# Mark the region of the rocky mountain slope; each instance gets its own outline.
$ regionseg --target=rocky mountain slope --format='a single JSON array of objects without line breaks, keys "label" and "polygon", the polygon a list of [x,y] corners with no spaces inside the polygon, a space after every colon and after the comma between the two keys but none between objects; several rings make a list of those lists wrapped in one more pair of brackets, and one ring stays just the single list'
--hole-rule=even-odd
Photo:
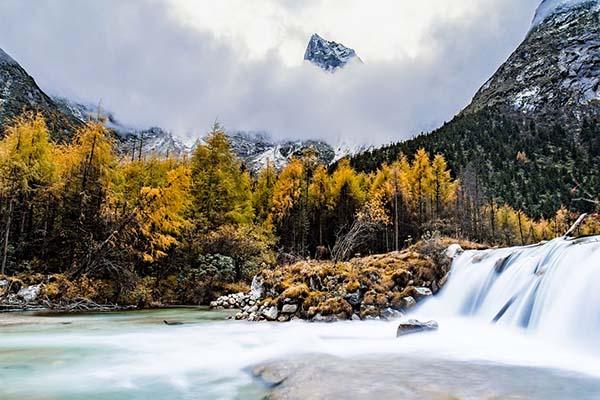
[{"label": "rocky mountain slope", "polygon": [[342,158],[348,156],[353,155],[365,150],[366,146],[344,144],[342,143],[334,145],[318,140],[273,140],[267,132],[237,131],[228,133],[231,146],[233,151],[246,165],[253,172],[257,172],[266,166],[270,163],[277,169],[283,168],[290,160],[293,156],[299,156],[307,149],[314,151],[320,162],[326,165],[330,165]]},{"label": "rocky mountain slope", "polygon": [[117,119],[113,112],[105,109],[100,105],[94,105],[87,103],[74,101],[61,97],[54,97],[53,100],[62,112],[73,117],[82,122],[85,122],[91,119],[96,119],[100,116],[105,122],[106,127],[110,129],[116,133],[118,140],[118,149],[121,154],[133,157],[156,155],[160,157],[171,156],[181,156],[189,153],[190,149],[180,140],[171,133],[159,127],[154,127],[136,128],[128,125]]},{"label": "rocky mountain slope", "polygon": [[354,50],[336,42],[327,40],[315,33],[311,36],[304,56],[304,60],[308,61],[326,71],[333,72],[338,69],[343,67],[350,62],[356,61],[362,63],[362,60],[357,55]]},{"label": "rocky mountain slope", "polygon": [[569,128],[580,128],[583,119],[600,115],[600,3],[596,0],[544,0],[538,9],[531,29],[526,39],[500,68],[497,72],[478,92],[464,113],[475,112],[489,106],[499,106],[507,112],[514,111],[531,116],[537,120],[549,124],[558,123]]},{"label": "rocky mountain slope", "polygon": [[80,125],[80,121],[72,116],[63,113],[53,100],[40,89],[32,77],[11,57],[0,48],[0,137],[7,123],[24,111],[33,111],[40,112],[45,116],[46,120],[57,140],[66,140],[71,137],[73,130]]},{"label": "rocky mountain slope", "polygon": [[577,199],[585,196],[583,189],[591,193],[600,193],[600,109],[600,0],[543,0],[538,8],[530,30],[523,42],[509,58],[475,95],[471,103],[451,121],[433,132],[421,135],[411,140],[364,153],[352,159],[353,166],[363,170],[372,170],[382,163],[396,159],[402,153],[411,155],[421,146],[432,154],[439,152],[445,155],[454,173],[461,176],[466,192],[480,203],[491,201],[509,204],[516,208],[522,208],[532,215],[549,217],[562,205],[572,209],[589,211],[590,205]]}]

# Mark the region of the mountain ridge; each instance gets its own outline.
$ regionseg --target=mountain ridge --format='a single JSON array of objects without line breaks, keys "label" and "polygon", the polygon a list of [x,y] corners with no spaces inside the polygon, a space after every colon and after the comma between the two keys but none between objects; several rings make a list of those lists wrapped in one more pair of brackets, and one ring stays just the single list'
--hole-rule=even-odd
[{"label": "mountain ridge", "polygon": [[536,217],[550,217],[562,206],[584,212],[593,210],[589,203],[578,200],[586,193],[600,193],[600,171],[596,168],[600,163],[600,13],[599,0],[551,1],[546,0],[540,4],[533,21],[533,25],[525,39],[484,85],[476,92],[471,103],[449,122],[429,133],[421,134],[409,140],[393,144],[355,156],[350,163],[359,170],[372,171],[383,163],[395,160],[402,154],[412,155],[419,148],[425,148],[431,156],[436,153],[444,154],[453,173],[462,179],[464,190],[463,201],[473,201],[478,207],[485,203],[505,203]]}]

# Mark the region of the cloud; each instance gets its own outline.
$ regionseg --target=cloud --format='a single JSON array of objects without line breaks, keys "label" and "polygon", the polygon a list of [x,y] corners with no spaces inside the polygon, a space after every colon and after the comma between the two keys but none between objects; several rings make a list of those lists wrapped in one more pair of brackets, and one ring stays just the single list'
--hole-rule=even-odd
[{"label": "cloud", "polygon": [[[302,8],[296,2],[263,0],[257,12],[230,0],[190,3],[202,17],[183,18],[187,5],[167,0],[77,0],[49,0],[32,3],[19,0],[5,0],[0,3],[0,46],[23,65],[46,91],[96,103],[99,99],[122,120],[140,126],[157,125],[192,139],[204,133],[217,117],[229,129],[267,130],[276,138],[320,138],[335,142],[379,144],[399,140],[436,127],[459,111],[524,37],[538,0],[428,0],[412,9],[408,2],[382,1],[361,19],[360,15],[367,12],[366,3],[308,0]],[[314,29],[352,47],[367,61],[364,65],[353,65],[335,74],[329,74],[301,62],[295,63],[293,53],[298,49],[297,59],[302,60],[304,43]],[[397,32],[391,23],[408,26]],[[405,46],[398,42],[399,38],[409,38]]]}]

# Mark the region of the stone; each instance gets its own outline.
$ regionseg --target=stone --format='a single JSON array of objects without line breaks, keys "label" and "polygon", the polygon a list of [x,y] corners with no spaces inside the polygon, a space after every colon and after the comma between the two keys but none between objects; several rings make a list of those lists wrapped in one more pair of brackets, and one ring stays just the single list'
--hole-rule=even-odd
[{"label": "stone", "polygon": [[355,306],[359,305],[360,303],[360,291],[355,291],[355,292],[347,294],[344,298],[350,305]]},{"label": "stone", "polygon": [[236,299],[234,298],[229,298],[228,302],[230,306],[231,305],[235,305],[236,303]]},{"label": "stone", "polygon": [[434,331],[438,329],[438,324],[436,321],[432,321],[422,322],[414,319],[403,322],[399,325],[397,331],[397,337],[403,336],[411,334],[430,331]]},{"label": "stone", "polygon": [[284,304],[282,308],[282,313],[289,314],[293,314],[297,311],[298,307],[296,304]]},{"label": "stone", "polygon": [[250,313],[256,313],[258,311],[258,307],[257,305],[253,305],[249,307],[246,311]]},{"label": "stone", "polygon": [[380,316],[382,319],[389,320],[400,318],[403,316],[403,313],[397,310],[388,307],[381,311]]},{"label": "stone", "polygon": [[277,319],[278,322],[285,322],[289,320],[289,316],[287,315],[280,315]]},{"label": "stone", "polygon": [[335,317],[331,315],[323,316],[322,314],[318,313],[311,319],[311,321],[316,322],[335,322],[336,320],[336,318]]},{"label": "stone", "polygon": [[262,297],[264,288],[263,289],[264,279],[261,275],[255,275],[253,278],[251,286],[250,294],[251,298],[256,299],[254,300],[259,299]]},{"label": "stone", "polygon": [[355,313],[353,314],[352,315],[351,320],[355,321],[359,321],[361,320],[360,316]]},{"label": "stone", "polygon": [[424,287],[415,287],[413,290],[413,296],[418,300],[422,298],[430,296],[433,294],[431,290],[431,289]]},{"label": "stone", "polygon": [[409,297],[404,297],[402,300],[402,307],[405,309],[409,309],[415,306],[416,305],[416,301],[415,300],[412,296],[407,296]]},{"label": "stone", "polygon": [[26,302],[32,302],[36,300],[40,293],[41,289],[41,284],[37,285],[35,285],[29,286],[25,288],[20,289],[18,293],[17,292],[17,296]]},{"label": "stone", "polygon": [[261,314],[263,316],[268,320],[273,321],[277,319],[278,315],[278,310],[276,306],[271,306],[269,307],[264,309]]},{"label": "stone", "polygon": [[446,284],[449,278],[450,274],[450,272],[448,272],[439,280],[437,284],[440,289]]},{"label": "stone", "polygon": [[463,253],[464,251],[460,245],[458,244],[452,244],[446,249],[445,254],[447,258],[453,259]]}]

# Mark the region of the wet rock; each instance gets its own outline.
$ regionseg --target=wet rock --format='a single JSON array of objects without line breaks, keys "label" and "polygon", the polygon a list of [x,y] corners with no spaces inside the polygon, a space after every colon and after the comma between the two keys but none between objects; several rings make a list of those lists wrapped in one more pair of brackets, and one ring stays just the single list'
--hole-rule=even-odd
[{"label": "wet rock", "polygon": [[337,321],[336,317],[331,315],[327,315],[325,316],[319,313],[318,312],[311,320],[311,321],[316,322],[333,322]]},{"label": "wet rock", "polygon": [[352,315],[351,320],[355,321],[359,321],[361,320],[360,316],[355,313],[353,314]]},{"label": "wet rock", "polygon": [[294,304],[284,304],[282,308],[282,313],[287,314],[295,314],[298,309],[298,305]]},{"label": "wet rock", "polygon": [[41,284],[39,285],[35,285],[29,286],[25,288],[20,289],[18,293],[17,292],[17,297],[21,299],[26,302],[31,302],[35,301],[38,297],[40,293],[41,289]]},{"label": "wet rock", "polygon": [[390,308],[385,308],[385,309],[381,311],[380,316],[382,319],[389,320],[400,318],[403,316],[403,313],[397,310]]},{"label": "wet rock", "polygon": [[438,282],[438,287],[441,289],[447,282],[449,278],[450,272],[447,272]]},{"label": "wet rock", "polygon": [[288,372],[278,368],[274,368],[267,366],[257,366],[252,369],[252,375],[261,381],[265,385],[270,388],[276,387],[277,386],[284,382],[287,377]]},{"label": "wet rock", "polygon": [[416,305],[416,301],[415,300],[412,296],[407,296],[409,297],[404,297],[402,300],[402,307],[406,310],[411,308],[415,306]]},{"label": "wet rock", "polygon": [[438,329],[438,323],[435,321],[431,321],[423,322],[416,320],[409,320],[402,323],[398,326],[397,333],[396,337],[422,332],[430,331],[434,331]]},{"label": "wet rock", "polygon": [[425,297],[431,296],[433,294],[431,290],[431,289],[424,287],[417,287],[413,288],[413,295],[417,301]]},{"label": "wet rock", "polygon": [[452,244],[446,249],[445,254],[447,258],[453,259],[463,253],[464,251],[460,245],[456,244]]},{"label": "wet rock", "polygon": [[268,320],[273,321],[277,319],[278,315],[278,310],[276,306],[271,306],[264,309],[261,314],[263,316]]}]

